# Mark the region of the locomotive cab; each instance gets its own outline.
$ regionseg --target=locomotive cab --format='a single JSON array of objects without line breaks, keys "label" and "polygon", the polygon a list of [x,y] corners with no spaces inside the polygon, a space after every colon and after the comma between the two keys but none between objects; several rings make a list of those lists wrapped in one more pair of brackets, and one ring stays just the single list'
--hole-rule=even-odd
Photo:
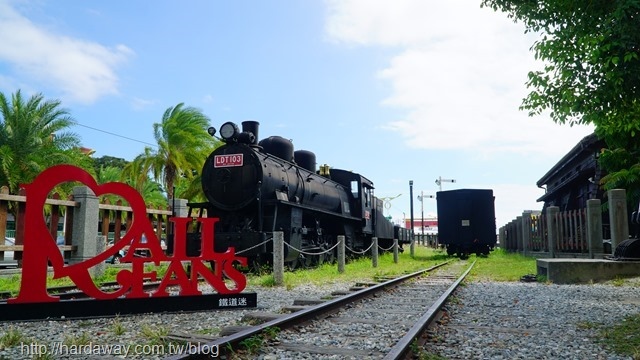
[{"label": "locomotive cab", "polygon": [[331,169],[331,179],[350,189],[352,207],[351,212],[352,216],[362,219],[362,232],[369,235],[373,234],[374,230],[373,214],[374,200],[373,192],[374,188],[372,182],[366,178],[358,174],[349,171],[337,169]]}]

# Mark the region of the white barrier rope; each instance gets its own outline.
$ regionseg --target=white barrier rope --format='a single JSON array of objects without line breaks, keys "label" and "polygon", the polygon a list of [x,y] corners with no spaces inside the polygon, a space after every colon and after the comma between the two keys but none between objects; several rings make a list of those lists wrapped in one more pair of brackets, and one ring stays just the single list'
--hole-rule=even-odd
[{"label": "white barrier rope", "polygon": [[388,248],[383,248],[380,246],[378,246],[379,249],[383,251],[388,251],[394,248],[394,245],[392,245]]},{"label": "white barrier rope", "polygon": [[309,255],[312,256],[317,255],[321,255],[329,252],[336,248],[340,242],[337,243],[332,247],[326,250],[321,252],[315,253],[306,252],[300,249],[296,248],[289,244],[285,242],[284,244],[290,248],[299,252],[305,255]]},{"label": "white barrier rope", "polygon": [[[326,254],[335,249],[340,243],[340,241],[336,242],[332,247],[321,252],[313,253],[304,251],[300,249],[294,247],[286,242],[283,243],[290,248],[299,252],[305,255],[310,255],[310,256]],[[236,254],[241,254],[248,251],[252,250],[265,244],[272,241],[273,237],[266,240],[249,248],[244,249],[240,251],[236,252]],[[356,251],[345,245],[346,249],[353,253],[362,255],[368,252],[372,248],[373,244],[372,242],[371,245],[366,249],[362,251]],[[383,248],[379,246],[377,247],[384,251],[388,251],[394,248],[393,244],[390,248]]]},{"label": "white barrier rope", "polygon": [[358,251],[356,251],[350,248],[345,244],[345,248],[351,252],[357,254],[362,255],[366,253],[372,248],[373,244],[373,241],[370,246],[366,249],[360,252]]},{"label": "white barrier rope", "polygon": [[235,253],[236,254],[240,254],[249,251],[265,244],[272,240],[272,238],[270,238],[266,240],[249,248],[245,249],[242,250]]}]

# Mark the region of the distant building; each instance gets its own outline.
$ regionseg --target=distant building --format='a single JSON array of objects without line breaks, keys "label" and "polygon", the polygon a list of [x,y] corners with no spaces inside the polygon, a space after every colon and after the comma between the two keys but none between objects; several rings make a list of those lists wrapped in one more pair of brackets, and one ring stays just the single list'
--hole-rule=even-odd
[{"label": "distant building", "polygon": [[95,150],[88,148],[84,147],[80,147],[79,149],[82,153],[86,155],[91,156],[95,153]]},{"label": "distant building", "polygon": [[[437,217],[426,217],[423,219],[414,219],[413,226],[415,234],[422,234],[423,231],[422,226],[424,226],[424,234],[437,234],[438,230],[438,222]],[[405,219],[405,223],[404,225],[407,229],[411,228],[411,219]]]}]

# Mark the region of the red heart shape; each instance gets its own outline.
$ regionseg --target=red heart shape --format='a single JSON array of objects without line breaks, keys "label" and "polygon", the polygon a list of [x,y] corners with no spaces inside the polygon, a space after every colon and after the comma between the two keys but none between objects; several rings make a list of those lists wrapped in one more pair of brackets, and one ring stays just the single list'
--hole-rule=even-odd
[{"label": "red heart shape", "polygon": [[[121,295],[121,291],[106,293],[96,288],[89,272],[90,268],[105,261],[109,257],[126,246],[138,240],[145,234],[155,262],[163,261],[167,259],[162,251],[152,226],[146,215],[146,206],[140,194],[132,187],[123,183],[114,182],[98,185],[92,176],[83,169],[70,165],[58,165],[45,170],[30,184],[24,186],[26,190],[28,202],[26,209],[26,223],[30,225],[25,228],[22,281],[20,292],[15,302],[27,302],[58,301],[58,298],[49,296],[46,290],[47,263],[50,259],[54,270],[54,278],[69,276],[78,288],[94,298],[112,298]],[[64,261],[49,231],[42,215],[42,210],[48,195],[55,186],[65,182],[79,182],[88,187],[98,196],[106,194],[115,194],[126,200],[132,209],[133,215],[133,220],[125,235],[119,242],[102,253],[92,258],[76,264],[65,266]],[[122,284],[125,291],[128,284]],[[119,278],[128,278],[124,276]]]}]

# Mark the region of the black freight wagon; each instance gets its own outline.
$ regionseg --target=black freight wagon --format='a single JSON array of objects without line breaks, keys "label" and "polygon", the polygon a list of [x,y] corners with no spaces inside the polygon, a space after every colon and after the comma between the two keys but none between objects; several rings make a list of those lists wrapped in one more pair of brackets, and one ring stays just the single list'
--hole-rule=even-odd
[{"label": "black freight wagon", "polygon": [[472,253],[479,255],[488,255],[495,245],[497,240],[495,218],[495,211],[493,191],[489,189],[461,189],[437,192],[438,234],[439,242],[447,247],[447,254],[452,255],[456,254],[461,258],[466,258]]}]

